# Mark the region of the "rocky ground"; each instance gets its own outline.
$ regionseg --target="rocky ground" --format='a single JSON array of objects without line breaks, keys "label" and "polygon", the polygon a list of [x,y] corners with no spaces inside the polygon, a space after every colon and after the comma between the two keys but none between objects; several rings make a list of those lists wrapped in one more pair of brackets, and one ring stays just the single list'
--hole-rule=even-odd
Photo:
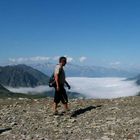
[{"label": "rocky ground", "polygon": [[21,98],[15,99],[0,99],[0,140],[140,140],[140,96],[131,97],[121,98],[109,100],[87,99],[89,100],[83,99],[70,99],[69,104],[71,109],[70,113],[64,114],[60,113],[63,111],[63,107],[60,103],[59,110],[59,115],[54,116],[52,112],[52,103],[53,99],[49,98],[39,99],[26,99]]}]

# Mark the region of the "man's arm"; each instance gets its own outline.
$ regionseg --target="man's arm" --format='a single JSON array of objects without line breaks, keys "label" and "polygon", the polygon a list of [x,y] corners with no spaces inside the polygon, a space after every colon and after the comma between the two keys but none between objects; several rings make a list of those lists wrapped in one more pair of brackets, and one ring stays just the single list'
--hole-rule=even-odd
[{"label": "man's arm", "polygon": [[65,83],[69,90],[71,88],[67,81],[65,79]]},{"label": "man's arm", "polygon": [[59,79],[58,74],[55,74],[54,76],[55,78],[57,91],[59,91]]}]

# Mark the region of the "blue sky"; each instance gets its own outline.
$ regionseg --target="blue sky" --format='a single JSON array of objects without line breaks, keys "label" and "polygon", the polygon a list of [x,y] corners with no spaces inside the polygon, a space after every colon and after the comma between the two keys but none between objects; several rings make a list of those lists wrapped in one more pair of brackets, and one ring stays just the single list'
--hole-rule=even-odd
[{"label": "blue sky", "polygon": [[30,60],[37,61],[50,61],[57,56],[66,55],[69,57],[69,61],[76,63],[80,63],[90,65],[99,65],[115,67],[120,67],[127,68],[129,67],[140,68],[139,60],[140,60],[140,13],[140,0],[40,0],[0,0],[0,63],[4,63],[8,61],[17,61],[22,62]]}]

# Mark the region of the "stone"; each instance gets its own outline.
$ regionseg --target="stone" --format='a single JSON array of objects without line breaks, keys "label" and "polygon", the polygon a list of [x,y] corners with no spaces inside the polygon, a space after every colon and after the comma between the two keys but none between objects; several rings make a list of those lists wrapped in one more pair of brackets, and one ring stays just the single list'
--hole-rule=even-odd
[{"label": "stone", "polygon": [[[36,99],[15,99],[15,98],[0,100],[0,124],[1,128],[6,128],[11,127],[11,131],[0,132],[0,139],[5,140],[9,140],[7,139],[14,140],[22,139],[29,140],[64,140],[75,140],[73,139],[81,140],[79,139],[88,140],[122,140],[139,140],[140,136],[140,108],[139,110],[140,104],[140,96],[135,97],[129,97],[114,99],[108,100],[110,99],[88,99],[80,100],[82,99],[69,100],[71,111],[76,113],[79,109],[83,111],[81,111],[76,114],[76,117],[72,117],[69,115],[60,115],[54,116],[51,107],[53,100],[52,98]],[[59,106],[57,111],[61,112],[63,106]],[[95,106],[100,106],[100,109],[93,107]],[[90,107],[90,110],[85,110]]]}]

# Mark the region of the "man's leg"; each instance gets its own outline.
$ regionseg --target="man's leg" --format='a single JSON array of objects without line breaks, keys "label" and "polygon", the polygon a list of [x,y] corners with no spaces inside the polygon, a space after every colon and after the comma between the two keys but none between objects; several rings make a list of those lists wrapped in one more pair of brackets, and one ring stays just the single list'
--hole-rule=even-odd
[{"label": "man's leg", "polygon": [[68,111],[69,110],[68,103],[65,103],[64,106],[65,111]]},{"label": "man's leg", "polygon": [[56,112],[58,112],[57,109],[58,104],[54,102],[53,107],[54,114]]},{"label": "man's leg", "polygon": [[59,92],[55,89],[55,93],[54,98],[53,108],[54,114],[57,114],[58,112],[57,108],[58,106],[59,101],[60,103],[60,96]]},{"label": "man's leg", "polygon": [[64,106],[64,108],[66,112],[69,111],[68,102],[68,97],[66,93],[66,91],[63,87],[63,91],[61,95],[61,100]]}]

